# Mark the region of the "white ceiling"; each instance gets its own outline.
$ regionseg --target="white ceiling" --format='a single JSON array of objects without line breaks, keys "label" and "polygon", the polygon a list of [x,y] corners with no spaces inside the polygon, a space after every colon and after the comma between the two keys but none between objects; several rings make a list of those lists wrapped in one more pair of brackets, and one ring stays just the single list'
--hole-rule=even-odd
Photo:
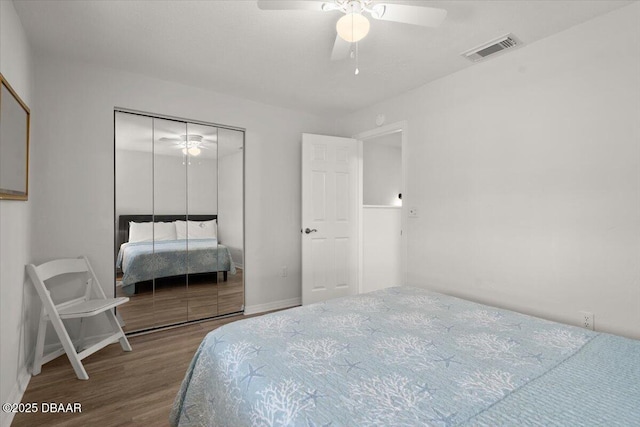
[{"label": "white ceiling", "polygon": [[458,54],[510,31],[528,44],[632,2],[609,0],[600,1],[572,0],[428,1],[399,3],[418,3],[446,9],[449,13],[442,26],[436,29],[372,20],[370,33],[360,44],[360,76],[353,76],[354,65],[352,60],[330,61],[339,12],[279,11],[261,11],[253,0],[219,1],[202,1],[14,0],[15,6],[35,52],[97,64],[222,92],[270,104],[322,114],[335,115],[353,111],[419,86],[440,77],[473,65]]}]

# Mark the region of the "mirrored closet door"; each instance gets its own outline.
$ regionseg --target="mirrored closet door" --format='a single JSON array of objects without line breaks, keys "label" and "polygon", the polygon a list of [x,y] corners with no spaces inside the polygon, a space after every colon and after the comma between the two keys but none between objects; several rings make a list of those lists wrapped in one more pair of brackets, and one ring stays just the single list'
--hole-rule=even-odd
[{"label": "mirrored closet door", "polygon": [[129,296],[130,302],[119,309],[127,332],[149,329],[243,311],[244,297],[244,232],[243,221],[244,131],[207,124],[121,111],[115,111],[115,217],[116,233],[115,240],[116,296]]}]

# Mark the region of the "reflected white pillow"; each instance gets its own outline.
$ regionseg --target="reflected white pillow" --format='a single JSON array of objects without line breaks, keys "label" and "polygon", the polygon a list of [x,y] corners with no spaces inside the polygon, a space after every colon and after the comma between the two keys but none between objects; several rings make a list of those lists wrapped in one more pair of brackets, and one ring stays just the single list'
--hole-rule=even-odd
[{"label": "reflected white pillow", "polygon": [[217,220],[211,220],[209,221],[175,221],[175,226],[177,239],[187,239],[187,230],[189,239],[213,239],[217,238]]},{"label": "reflected white pillow", "polygon": [[144,223],[129,222],[129,243],[142,242],[148,242],[166,240],[176,240],[176,228],[174,223],[170,222],[142,222]]},{"label": "reflected white pillow", "polygon": [[154,222],[154,237],[156,241],[175,240],[177,239],[175,223],[171,222]]},{"label": "reflected white pillow", "polygon": [[133,222],[129,222],[129,243],[142,242],[153,241],[153,223],[149,222],[139,223]]}]

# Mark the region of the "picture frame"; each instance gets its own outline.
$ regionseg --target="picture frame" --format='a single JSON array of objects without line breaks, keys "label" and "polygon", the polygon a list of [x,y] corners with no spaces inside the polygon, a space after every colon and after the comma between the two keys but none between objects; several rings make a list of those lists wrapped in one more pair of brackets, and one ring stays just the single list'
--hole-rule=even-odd
[{"label": "picture frame", "polygon": [[30,110],[25,103],[7,81],[5,77],[0,72],[0,200],[28,200],[29,152],[30,120]]}]

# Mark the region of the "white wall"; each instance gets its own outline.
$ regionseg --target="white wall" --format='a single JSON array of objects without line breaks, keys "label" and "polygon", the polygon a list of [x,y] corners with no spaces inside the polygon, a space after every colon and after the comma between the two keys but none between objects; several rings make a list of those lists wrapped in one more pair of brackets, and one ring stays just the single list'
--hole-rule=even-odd
[{"label": "white wall", "polygon": [[401,262],[401,207],[364,207],[362,211],[363,255],[363,268],[362,291],[367,292],[402,285]]},{"label": "white wall", "polygon": [[190,165],[184,165],[182,156],[171,156],[125,150],[116,150],[116,214],[149,214],[153,211],[157,215],[172,214],[185,214],[188,208],[189,214],[217,214],[217,163],[215,159],[206,158],[192,159]]},{"label": "white wall", "polygon": [[[174,209],[173,202],[174,198],[157,198],[163,192],[162,188],[166,188],[177,181],[171,178],[174,173],[184,173],[184,169],[179,169],[186,167],[187,195],[187,212],[192,215],[211,214],[217,214],[218,210],[218,165],[216,159],[199,157],[192,157],[187,165],[182,166],[182,158],[173,156],[156,156],[156,167],[166,165],[164,169],[166,171],[164,187],[158,180],[158,169],[156,169],[156,188],[155,193],[156,209],[167,212]],[[170,171],[177,166],[179,171],[173,172]],[[168,190],[165,194],[172,194]],[[176,189],[178,194],[181,189]],[[176,212],[183,212],[182,209]],[[157,187],[159,182],[161,187]]]},{"label": "white wall", "polygon": [[[33,246],[34,257],[38,262],[57,257],[87,254],[105,290],[109,293],[113,292],[114,271],[112,266],[114,237],[113,204],[114,187],[113,176],[113,108],[120,107],[246,128],[246,246],[245,251],[246,277],[246,304],[250,306],[300,297],[300,136],[302,132],[327,133],[329,120],[323,118],[241,99],[196,88],[115,70],[43,57],[38,57],[36,64],[37,118],[34,122],[35,143],[32,148],[33,181],[38,183],[33,192],[34,215]],[[283,279],[279,274],[283,265],[289,266],[289,276]]]},{"label": "white wall", "polygon": [[[401,148],[382,144],[373,139],[363,141],[363,204],[368,205],[374,205],[395,206],[398,199],[398,194],[401,193],[402,175],[402,169]],[[384,138],[392,137],[397,138],[399,143],[401,142],[401,133],[395,133]]]},{"label": "white wall", "polygon": [[[29,321],[27,308],[33,306],[39,310],[39,304],[32,304],[36,296],[32,286],[25,276],[25,264],[31,262],[30,245],[32,229],[30,223],[33,203],[31,196],[29,201],[0,201],[0,398],[0,402],[18,402],[29,379],[29,358],[32,354],[33,326]],[[0,1],[0,71],[21,98],[29,107],[33,107],[33,75],[31,50],[12,2],[8,1]],[[0,426],[9,425],[13,415],[2,412],[0,416]],[[30,192],[39,185],[30,180]],[[37,140],[32,135],[32,143]]]},{"label": "white wall", "polygon": [[389,123],[408,119],[408,186],[402,196],[406,206],[419,208],[419,218],[408,218],[408,282],[413,284],[577,325],[579,309],[595,312],[595,329],[640,338],[640,120],[640,3],[635,3],[558,34],[474,66],[348,116],[343,122],[348,135],[374,128],[376,114],[385,114]]},{"label": "white wall", "polygon": [[[242,151],[232,155],[224,156],[218,159],[219,172],[218,203],[219,207],[218,216],[218,235],[220,243],[230,248],[243,250],[243,231],[242,216],[243,194],[242,190],[243,186],[243,179],[242,175],[243,165],[243,158]],[[268,221],[263,221],[264,226]],[[242,263],[241,258],[238,262]]]},{"label": "white wall", "polygon": [[[115,188],[116,220],[120,215],[127,214],[150,214],[153,210],[153,156],[149,153],[135,151],[121,150],[116,150],[115,155]],[[184,211],[184,202],[182,205]]]}]

